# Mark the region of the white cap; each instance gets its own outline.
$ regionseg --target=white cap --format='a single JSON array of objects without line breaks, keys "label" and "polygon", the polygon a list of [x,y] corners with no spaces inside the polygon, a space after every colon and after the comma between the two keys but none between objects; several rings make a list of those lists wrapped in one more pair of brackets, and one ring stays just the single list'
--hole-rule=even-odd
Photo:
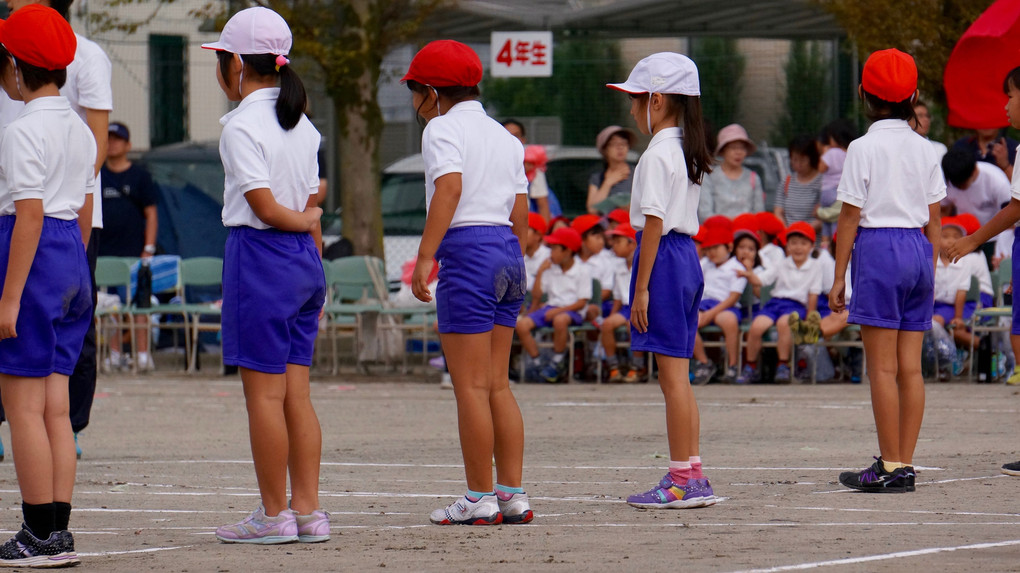
[{"label": "white cap", "polygon": [[217,42],[202,45],[202,48],[233,53],[243,55],[270,54],[287,56],[292,45],[292,33],[286,21],[276,12],[264,7],[253,7],[241,11],[232,16],[225,25]]},{"label": "white cap", "polygon": [[700,88],[698,70],[696,65],[688,56],[670,52],[662,52],[648,56],[637,63],[625,83],[607,84],[609,88],[632,94],[647,93],[678,94],[692,96],[700,96]]}]

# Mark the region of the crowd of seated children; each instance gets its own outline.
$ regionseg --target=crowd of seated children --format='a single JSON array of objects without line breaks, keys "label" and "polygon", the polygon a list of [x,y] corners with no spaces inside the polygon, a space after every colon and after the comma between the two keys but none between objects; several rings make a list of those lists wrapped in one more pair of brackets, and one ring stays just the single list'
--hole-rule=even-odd
[{"label": "crowd of seated children", "polygon": [[[734,235],[728,218],[724,225],[706,226],[701,244],[701,268],[704,279],[704,289],[699,311],[699,328],[714,324],[720,328],[726,345],[727,367],[722,377],[722,381],[735,382],[738,376],[737,367],[739,356],[739,326],[743,317],[740,302],[747,285],[747,279],[739,274],[747,269],[733,254]],[[698,385],[708,383],[716,373],[716,365],[708,359],[700,332],[696,336],[694,351],[693,382]]]},{"label": "crowd of seated children", "polygon": [[634,254],[637,246],[635,231],[627,221],[619,224],[608,232],[612,251],[623,263],[616,266],[612,296],[612,306],[608,316],[603,321],[600,328],[601,341],[606,355],[606,364],[608,371],[608,381],[612,383],[633,383],[647,379],[647,370],[643,352],[634,352],[630,361],[626,372],[621,368],[616,337],[617,330],[624,326],[629,337],[630,310],[629,289],[632,274]]}]

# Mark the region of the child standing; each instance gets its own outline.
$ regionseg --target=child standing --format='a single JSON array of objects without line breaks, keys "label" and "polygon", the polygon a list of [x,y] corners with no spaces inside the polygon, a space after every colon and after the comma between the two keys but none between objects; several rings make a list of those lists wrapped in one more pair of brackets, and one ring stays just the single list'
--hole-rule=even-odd
[{"label": "child standing", "polygon": [[703,475],[699,447],[700,420],[696,401],[688,378],[698,321],[698,310],[704,286],[697,251],[691,236],[698,231],[697,209],[702,178],[711,170],[711,156],[707,148],[701,110],[698,71],[694,61],[683,55],[665,52],[646,57],[636,65],[625,83],[607,86],[629,94],[632,103],[630,111],[642,133],[653,137],[635,169],[631,205],[631,225],[638,231],[635,269],[630,284],[632,350],[654,352],[659,366],[659,381],[665,400],[670,461],[669,470],[656,487],[644,493],[628,497],[628,503],[639,508],[687,508],[711,505],[716,502],[710,483]]},{"label": "child standing", "polygon": [[645,368],[643,354],[635,353],[629,370],[625,375],[621,371],[617,354],[616,330],[630,323],[629,289],[636,246],[636,232],[629,223],[622,223],[608,233],[611,239],[612,252],[624,263],[618,266],[614,278],[612,309],[601,325],[601,341],[606,354],[606,362],[609,372],[608,381],[612,383],[619,382],[636,382],[640,376],[639,372]]},{"label": "child standing", "polygon": [[[739,358],[739,325],[743,318],[740,300],[747,286],[747,279],[738,274],[746,268],[732,253],[734,239],[732,230],[722,227],[707,229],[702,246],[705,257],[700,264],[704,278],[704,293],[699,309],[699,328],[714,324],[722,330],[726,346],[727,367],[723,377],[725,381],[734,382],[738,375],[737,366]],[[697,333],[694,351],[696,362],[694,384],[706,384],[716,372],[716,366],[710,362],[701,340],[701,336]]]},{"label": "child standing", "polygon": [[924,389],[921,371],[922,332],[931,328],[935,255],[933,245],[938,243],[940,231],[939,203],[947,191],[933,148],[909,126],[917,93],[917,70],[912,56],[892,48],[873,53],[864,65],[859,93],[873,122],[866,134],[849,145],[837,198],[843,202],[839,222],[834,284],[829,295],[832,312],[843,311],[846,270],[852,256],[853,295],[848,321],[861,326],[880,452],[877,462],[861,472],[843,472],[838,479],[846,487],[868,492],[914,492],[915,475],[912,460],[924,412]]},{"label": "child standing", "polygon": [[87,330],[92,321],[91,280],[84,247],[91,225],[92,194],[96,148],[94,137],[59,92],[76,49],[76,37],[67,22],[52,8],[35,5],[22,7],[0,24],[0,84],[11,99],[25,102],[24,108],[3,132],[0,142],[0,327],[0,392],[10,425],[24,520],[21,530],[0,547],[0,566],[53,567],[69,566],[79,563],[68,527],[76,467],[74,439],[69,416],[68,379],[74,369]]},{"label": "child standing", "polygon": [[[218,41],[202,47],[216,51],[218,83],[229,100],[241,103],[223,118],[220,151],[225,173],[223,224],[230,229],[224,253],[222,325],[224,363],[240,368],[248,416],[252,454],[262,503],[243,522],[218,528],[215,536],[224,543],[276,544],[294,541],[317,542],[330,539],[329,515],[320,509],[318,495],[322,434],[310,397],[309,372],[320,313],[325,301],[325,281],[321,258],[320,208],[316,207],[319,181],[316,155],[321,137],[304,114],[306,99],[304,87],[286,59],[292,44],[291,30],[280,15],[266,8],[256,7],[240,11],[229,19]],[[287,486],[289,471],[291,496],[288,504]]]},{"label": "child standing", "polygon": [[[459,431],[468,489],[466,495],[446,507],[431,512],[431,523],[477,525],[530,522],[534,516],[522,486],[524,430],[520,409],[510,389],[508,371],[514,328],[527,289],[523,255],[528,223],[527,183],[521,143],[488,115],[477,100],[483,64],[471,48],[457,41],[432,41],[416,54],[402,80],[410,88],[416,114],[427,122],[421,139],[426,176],[427,220],[419,248],[413,283],[415,295],[422,300],[433,299],[426,281],[436,258],[440,267],[436,294],[439,332],[453,384],[458,413]],[[494,458],[497,479],[494,487],[491,471]]]},{"label": "child standing", "polygon": [[822,188],[822,180],[819,170],[820,157],[815,139],[808,136],[798,136],[789,143],[790,166],[793,174],[787,177],[782,189],[776,198],[775,215],[787,225],[800,221],[806,221],[814,226]]}]

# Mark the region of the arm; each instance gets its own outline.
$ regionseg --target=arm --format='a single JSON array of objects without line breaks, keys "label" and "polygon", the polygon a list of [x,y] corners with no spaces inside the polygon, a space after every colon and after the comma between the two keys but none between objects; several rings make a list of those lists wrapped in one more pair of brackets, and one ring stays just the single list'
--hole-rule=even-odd
[{"label": "arm", "polygon": [[[932,261],[933,269],[937,268],[937,262],[940,250],[941,234],[941,211],[939,203],[933,203],[929,205],[929,222],[924,228],[926,237],[932,245],[933,255]],[[839,266],[836,271],[839,272]],[[845,272],[845,267],[842,271]]]},{"label": "arm", "polygon": [[1020,200],[1013,198],[1010,202],[982,227],[972,235],[962,238],[949,248],[947,253],[951,261],[956,262],[963,256],[973,251],[978,247],[1014,225],[1020,218]]},{"label": "arm", "polygon": [[41,199],[23,199],[15,202],[16,218],[12,233],[8,265],[0,301],[0,339],[17,337],[16,326],[23,292],[38,246],[44,219],[43,203]]},{"label": "arm", "polygon": [[245,199],[257,217],[264,223],[282,231],[293,232],[312,232],[314,227],[318,225],[322,211],[317,207],[300,212],[289,209],[278,204],[269,188],[259,188],[249,191],[244,194]]},{"label": "arm", "polygon": [[531,305],[529,309],[529,313],[538,309],[541,305],[541,301],[543,294],[541,284],[541,278],[546,270],[550,268],[552,264],[552,262],[549,258],[543,261],[536,272],[536,276],[532,291],[532,298]]},{"label": "arm", "polygon": [[817,311],[818,298],[820,296],[817,294],[809,294],[808,301],[806,308],[807,312]]},{"label": "arm", "polygon": [[958,290],[954,302],[954,316],[950,323],[955,326],[966,327],[963,318],[964,307],[966,302],[967,291],[963,290]]},{"label": "arm", "polygon": [[632,323],[637,330],[642,333],[647,332],[649,295],[648,288],[651,273],[657,253],[664,221],[658,217],[646,214],[644,227],[641,239],[641,248],[633,300],[631,301]]},{"label": "arm", "polygon": [[[143,211],[146,222],[145,229],[145,240],[144,244],[146,247],[151,246],[155,247],[158,227],[158,221],[157,208],[154,204],[145,207]],[[153,255],[147,252],[142,252],[141,257],[149,257]]]},{"label": "arm", "polygon": [[524,254],[528,230],[528,199],[526,194],[521,193],[516,195],[515,201],[510,218],[513,232],[518,239],[522,254]]},{"label": "arm", "polygon": [[85,201],[83,205],[77,213],[77,220],[84,245],[87,247],[90,240],[93,221],[92,212],[93,212],[94,194],[85,194]]},{"label": "arm", "polygon": [[548,197],[543,197],[535,199],[535,200],[539,213],[547,223],[552,220],[551,212],[549,206],[549,201]]},{"label": "arm", "polygon": [[106,159],[108,142],[109,110],[86,109],[86,122],[93,134],[96,141],[97,151],[95,167],[95,173],[98,174]]},{"label": "arm", "polygon": [[588,189],[588,196],[586,206],[588,213],[597,214],[597,210],[596,212],[593,206],[606,199],[608,195],[608,188],[606,187],[605,178],[601,187],[597,187],[593,184],[589,184]]},{"label": "arm", "polygon": [[853,247],[853,241],[845,239],[856,237],[860,221],[860,208],[844,201],[837,224],[837,235],[845,238],[837,242],[835,275],[833,284],[829,294],[830,307],[833,312],[842,312],[845,307],[845,278]]},{"label": "arm", "polygon": [[[462,173],[452,172],[439,177],[435,182],[436,189],[429,207],[425,227],[419,247],[417,260],[412,279],[412,290],[416,298],[424,302],[432,302],[432,297],[427,280],[432,268],[435,254],[452,221],[462,193]],[[514,211],[518,210],[515,202]]]},{"label": "arm", "polygon": [[318,250],[321,259],[323,250],[322,239],[321,216],[322,210],[317,207],[321,201],[321,197],[317,193],[310,195],[306,205],[304,213],[309,213],[310,210],[318,209],[318,217],[313,222],[310,232]]},{"label": "arm", "polygon": [[732,307],[737,303],[742,295],[742,293],[731,292],[728,297],[712,308],[706,311],[700,312],[699,323],[699,327],[711,324],[719,313]]}]

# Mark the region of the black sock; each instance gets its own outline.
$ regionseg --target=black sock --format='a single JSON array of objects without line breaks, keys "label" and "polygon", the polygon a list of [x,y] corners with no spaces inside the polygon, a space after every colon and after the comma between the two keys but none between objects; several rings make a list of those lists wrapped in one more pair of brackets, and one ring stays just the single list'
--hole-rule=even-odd
[{"label": "black sock", "polygon": [[23,502],[22,507],[25,523],[27,527],[37,539],[46,540],[54,530],[54,514],[55,512],[53,503],[39,504],[34,505]]},{"label": "black sock", "polygon": [[70,503],[62,502],[54,502],[55,517],[54,520],[54,531],[63,531],[68,529],[70,513],[72,508]]}]

